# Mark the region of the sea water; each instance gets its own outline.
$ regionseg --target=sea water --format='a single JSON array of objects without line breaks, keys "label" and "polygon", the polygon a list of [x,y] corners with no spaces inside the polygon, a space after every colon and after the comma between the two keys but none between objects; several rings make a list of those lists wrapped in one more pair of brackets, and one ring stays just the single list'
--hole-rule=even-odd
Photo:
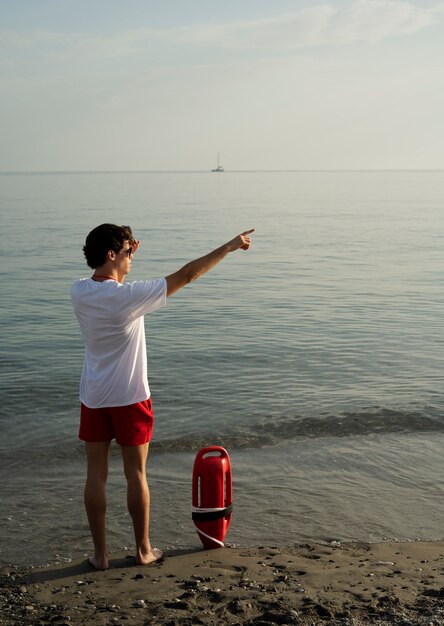
[{"label": "sea water", "polygon": [[[444,440],[443,343],[444,293],[444,172],[226,172],[219,174],[200,172],[5,174],[0,176],[1,337],[0,410],[0,563],[43,563],[84,557],[92,548],[83,508],[84,450],[77,438],[79,405],[78,388],[83,356],[81,336],[70,304],[69,287],[76,278],[90,275],[81,253],[86,233],[104,221],[130,225],[141,243],[128,280],[165,276],[245,230],[256,227],[251,251],[232,254],[205,276],[169,299],[166,308],[146,317],[149,377],[157,421],[147,469],[152,493],[151,539],[158,546],[188,547],[200,544],[190,517],[192,464],[201,446],[217,443],[227,447],[233,464],[234,512],[227,540],[235,544],[284,544],[306,541],[442,539],[444,473],[441,452]],[[110,549],[132,548],[133,540],[118,447],[112,449],[108,495],[108,526]]]}]

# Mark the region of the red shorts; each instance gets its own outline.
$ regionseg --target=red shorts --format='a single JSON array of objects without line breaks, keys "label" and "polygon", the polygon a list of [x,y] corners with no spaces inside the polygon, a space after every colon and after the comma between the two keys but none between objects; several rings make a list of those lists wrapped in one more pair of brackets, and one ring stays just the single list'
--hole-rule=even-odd
[{"label": "red shorts", "polygon": [[79,439],[89,442],[102,442],[109,441],[115,438],[118,444],[124,446],[135,446],[145,444],[151,440],[154,420],[151,398],[147,400],[126,406],[103,408],[90,408],[81,403]]}]

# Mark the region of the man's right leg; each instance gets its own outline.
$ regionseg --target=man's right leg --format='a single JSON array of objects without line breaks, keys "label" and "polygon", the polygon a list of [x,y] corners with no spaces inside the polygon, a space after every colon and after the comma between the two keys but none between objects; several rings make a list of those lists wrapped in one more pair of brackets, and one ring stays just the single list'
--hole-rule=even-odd
[{"label": "man's right leg", "polygon": [[111,441],[104,442],[85,442],[87,459],[87,478],[85,486],[84,499],[87,514],[91,533],[94,545],[94,556],[90,558],[90,563],[97,569],[104,570],[108,568],[108,552],[106,544],[106,529],[105,525],[106,507],[106,482],[108,474],[108,458]]},{"label": "man's right leg", "polygon": [[133,446],[121,446],[123,459],[125,476],[127,481],[127,499],[128,509],[132,518],[136,545],[136,560],[139,565],[147,565],[161,559],[163,554],[162,551],[156,548],[152,548],[149,537],[150,494],[146,478],[146,462],[148,454],[149,444],[147,443],[143,445]]}]

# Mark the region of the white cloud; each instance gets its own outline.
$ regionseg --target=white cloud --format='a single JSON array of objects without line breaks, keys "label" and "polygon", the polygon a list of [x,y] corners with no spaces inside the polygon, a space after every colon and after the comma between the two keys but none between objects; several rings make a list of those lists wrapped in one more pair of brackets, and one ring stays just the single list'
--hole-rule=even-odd
[{"label": "white cloud", "polygon": [[220,24],[204,24],[160,32],[156,36],[183,43],[219,46],[224,48],[237,49],[273,48],[278,49],[295,49],[308,46],[348,44],[358,42],[377,41],[387,37],[411,34],[436,23],[442,16],[444,5],[420,6],[400,0],[351,0],[342,7],[335,7],[331,4],[322,4],[266,19]]},{"label": "white cloud", "polygon": [[293,12],[267,18],[221,23],[207,23],[159,30],[143,28],[119,31],[115,34],[105,35],[96,35],[85,33],[64,33],[41,30],[22,32],[5,31],[0,34],[0,44],[4,47],[5,53],[39,48],[44,56],[60,55],[79,60],[107,59],[141,53],[151,44],[161,41],[171,44],[237,50],[254,50],[261,49],[282,51],[322,45],[338,45],[377,41],[390,37],[412,34],[439,22],[444,14],[444,3],[422,4],[404,0],[349,0],[341,6],[327,3],[301,8]]}]

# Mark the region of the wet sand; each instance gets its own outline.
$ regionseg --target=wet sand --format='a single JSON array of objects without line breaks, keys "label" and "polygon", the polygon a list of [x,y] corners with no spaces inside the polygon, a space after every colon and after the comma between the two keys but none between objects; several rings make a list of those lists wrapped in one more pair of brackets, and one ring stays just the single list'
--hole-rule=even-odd
[{"label": "wet sand", "polygon": [[86,560],[40,568],[24,570],[4,567],[1,573],[1,602],[0,625],[105,625],[109,626],[245,624],[260,626],[279,624],[332,624],[358,626],[362,624],[419,625],[444,625],[444,542],[427,542],[366,544],[306,544],[288,547],[232,548],[213,550],[168,551],[163,562],[147,567],[137,566],[134,559],[126,553],[111,554],[109,571],[96,572]]}]

